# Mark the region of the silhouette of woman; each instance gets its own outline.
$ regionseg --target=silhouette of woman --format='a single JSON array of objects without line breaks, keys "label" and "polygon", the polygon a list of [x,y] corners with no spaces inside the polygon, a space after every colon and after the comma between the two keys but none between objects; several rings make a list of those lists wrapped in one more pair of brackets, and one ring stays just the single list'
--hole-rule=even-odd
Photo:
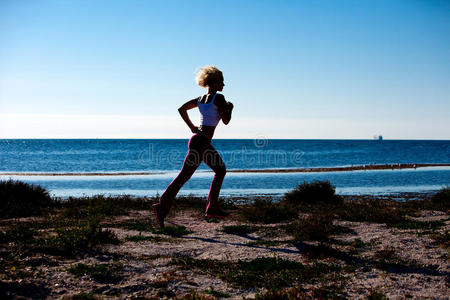
[{"label": "silhouette of woman", "polygon": [[[164,220],[170,210],[172,203],[180,189],[191,177],[203,160],[215,173],[210,189],[206,210],[206,217],[225,217],[226,215],[219,207],[218,202],[218,198],[221,187],[226,171],[225,164],[216,149],[210,144],[216,127],[221,119],[224,124],[230,123],[233,108],[233,104],[225,100],[225,96],[216,92],[222,91],[224,86],[224,80],[222,72],[213,65],[201,67],[197,74],[196,79],[198,85],[204,88],[208,88],[207,94],[201,96],[191,100],[182,105],[178,110],[182,118],[190,129],[193,134],[188,143],[188,152],[184,160],[183,166],[180,172],[177,176],[169,185],[165,191],[161,196],[158,203],[153,205],[156,218],[160,227],[164,227]],[[186,111],[198,107],[201,115],[199,127],[195,126],[191,121]]]}]

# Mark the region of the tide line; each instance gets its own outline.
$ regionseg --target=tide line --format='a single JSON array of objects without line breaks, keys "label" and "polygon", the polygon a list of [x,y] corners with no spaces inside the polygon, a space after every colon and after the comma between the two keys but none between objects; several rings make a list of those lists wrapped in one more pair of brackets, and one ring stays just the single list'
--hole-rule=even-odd
[{"label": "tide line", "polygon": [[[410,163],[408,164],[373,164],[349,166],[333,167],[294,168],[266,169],[228,169],[227,173],[297,173],[342,172],[366,170],[387,170],[410,169],[414,169],[428,167],[449,167],[450,163],[424,164],[414,164]],[[178,170],[170,170],[172,171],[144,172],[146,171],[132,172],[0,172],[0,176],[16,175],[25,176],[121,176],[144,175],[157,175],[166,174],[170,172],[178,172]],[[205,172],[203,169],[201,172]]]}]

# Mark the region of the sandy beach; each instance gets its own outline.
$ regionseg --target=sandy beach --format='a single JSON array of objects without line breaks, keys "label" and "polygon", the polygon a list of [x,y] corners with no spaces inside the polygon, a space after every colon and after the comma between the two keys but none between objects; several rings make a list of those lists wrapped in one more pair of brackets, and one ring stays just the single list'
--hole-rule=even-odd
[{"label": "sandy beach", "polygon": [[[32,298],[87,299],[111,298],[124,299],[218,299],[269,299],[270,281],[280,286],[275,290],[291,292],[301,299],[313,299],[325,295],[329,298],[363,299],[371,295],[383,295],[391,299],[449,299],[449,276],[448,249],[436,239],[449,231],[450,223],[448,211],[413,208],[406,217],[412,224],[399,226],[381,222],[349,221],[334,215],[332,223],[339,230],[323,240],[306,239],[302,241],[293,238],[295,222],[250,222],[244,218],[245,206],[235,205],[230,208],[231,216],[223,220],[206,220],[202,214],[203,198],[182,198],[166,220],[167,228],[163,231],[159,230],[149,209],[131,209],[117,215],[105,217],[101,222],[102,230],[114,235],[117,242],[98,245],[87,251],[74,252],[69,255],[58,254],[36,245],[20,245],[3,237],[1,252],[1,295],[15,299]],[[48,216],[0,220],[3,235],[20,224],[36,228],[35,236],[54,236],[56,227],[52,228]],[[372,201],[385,201],[389,209],[399,209],[394,200],[365,196],[349,196],[344,200],[365,203]],[[81,266],[102,266],[107,268],[101,276],[85,271],[78,274],[75,270]],[[258,271],[258,261],[265,268],[282,263],[297,264],[294,269]],[[399,197],[403,200],[416,199],[426,202],[429,195],[406,194]],[[317,213],[299,210],[298,217],[299,221]],[[65,211],[57,210],[50,213],[53,217],[68,212],[66,207]],[[251,271],[245,271],[244,263],[256,264]],[[305,268],[311,268],[310,273],[304,273]],[[289,275],[284,279],[283,272]]]}]

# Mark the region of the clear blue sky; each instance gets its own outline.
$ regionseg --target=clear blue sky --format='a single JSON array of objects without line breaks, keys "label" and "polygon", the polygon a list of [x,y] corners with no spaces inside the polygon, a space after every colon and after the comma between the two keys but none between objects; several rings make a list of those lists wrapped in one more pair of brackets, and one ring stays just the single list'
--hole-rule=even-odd
[{"label": "clear blue sky", "polygon": [[[213,64],[223,70],[226,84],[223,94],[235,104],[234,120],[227,126],[220,124],[217,130],[216,138],[370,138],[377,133],[391,139],[450,139],[450,2],[434,0],[340,1],[124,1],[16,1],[0,0],[0,137],[25,138],[189,138],[190,132],[178,115],[177,107],[204,92],[194,81],[194,72],[198,66]],[[191,113],[194,123],[198,123],[198,112]]]}]

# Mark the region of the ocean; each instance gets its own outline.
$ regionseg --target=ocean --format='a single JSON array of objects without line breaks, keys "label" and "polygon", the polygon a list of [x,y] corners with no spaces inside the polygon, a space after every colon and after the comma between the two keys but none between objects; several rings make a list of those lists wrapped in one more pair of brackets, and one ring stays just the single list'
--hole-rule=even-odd
[{"label": "ocean", "polygon": [[[446,166],[401,169],[313,172],[282,172],[288,170],[301,168],[330,168],[366,165],[403,164],[450,164],[450,140],[329,140],[215,139],[211,142],[221,155],[228,170],[221,191],[221,196],[274,195],[281,195],[302,183],[318,180],[329,180],[340,194],[391,194],[407,192],[432,192],[450,184],[450,167]],[[153,196],[162,193],[181,168],[187,149],[187,139],[2,139],[0,143],[0,180],[14,179],[40,185],[48,189],[53,196],[62,197],[102,194],[109,195]],[[202,196],[207,195],[213,174],[206,165],[202,164],[190,180],[180,191],[180,195],[192,194]],[[277,169],[282,173],[266,173],[266,169]],[[240,172],[233,172],[233,170],[252,170],[252,173]]]}]

